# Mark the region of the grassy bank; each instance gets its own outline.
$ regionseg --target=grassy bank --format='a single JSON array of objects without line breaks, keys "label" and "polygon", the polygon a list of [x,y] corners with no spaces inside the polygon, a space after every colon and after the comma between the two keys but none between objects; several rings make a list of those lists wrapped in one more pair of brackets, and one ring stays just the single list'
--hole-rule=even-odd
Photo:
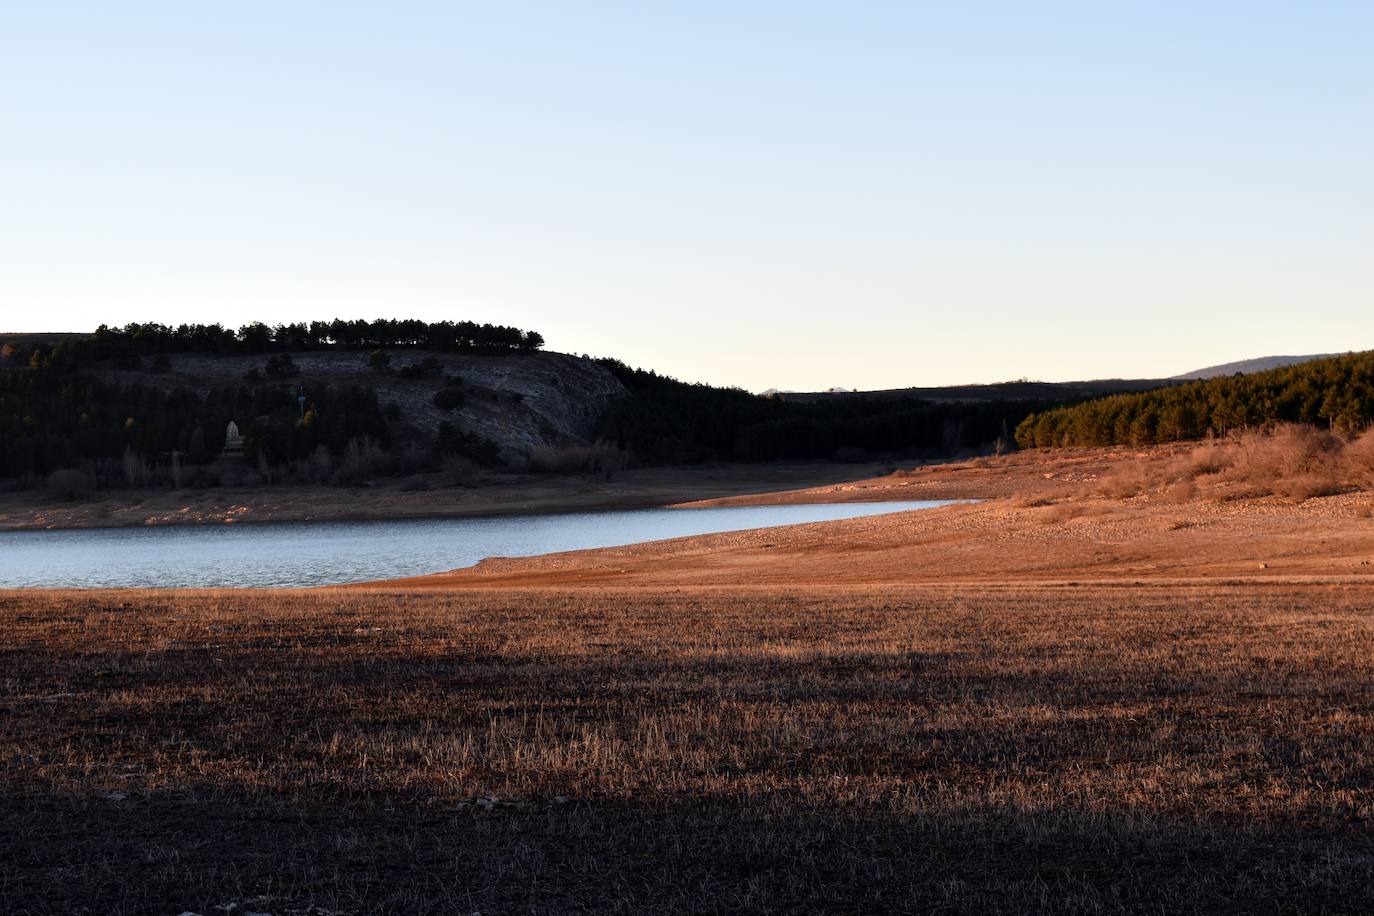
[{"label": "grassy bank", "polygon": [[699,591],[410,593],[0,593],[0,760],[0,896],[12,912],[204,912],[229,903],[270,912],[478,912],[977,911],[1360,912],[1373,905],[1374,725],[1374,587],[1269,586],[979,587],[725,594]]}]

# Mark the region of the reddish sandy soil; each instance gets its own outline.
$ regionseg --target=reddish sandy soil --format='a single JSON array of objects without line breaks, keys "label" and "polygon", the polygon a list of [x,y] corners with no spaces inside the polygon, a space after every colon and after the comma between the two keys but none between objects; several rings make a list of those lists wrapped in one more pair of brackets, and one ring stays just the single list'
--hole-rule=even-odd
[{"label": "reddish sandy soil", "polygon": [[1277,497],[1171,500],[1156,492],[1122,498],[1093,495],[1101,482],[1123,466],[1171,460],[1177,449],[1149,451],[1091,450],[1020,454],[1004,458],[921,468],[908,473],[762,495],[736,496],[680,504],[686,506],[975,497],[984,502],[859,519],[714,535],[523,559],[492,559],[470,569],[390,583],[412,588],[537,587],[605,587],[903,585],[942,582],[1045,582],[1089,580],[1312,579],[1335,582],[1374,579],[1374,492],[1358,491],[1297,502]]}]

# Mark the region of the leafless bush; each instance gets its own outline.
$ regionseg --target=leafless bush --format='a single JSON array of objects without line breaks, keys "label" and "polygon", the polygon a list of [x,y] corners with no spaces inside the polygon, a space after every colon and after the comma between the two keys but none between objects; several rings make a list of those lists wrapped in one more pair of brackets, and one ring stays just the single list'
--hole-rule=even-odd
[{"label": "leafless bush", "polygon": [[270,485],[278,478],[279,474],[278,470],[271,462],[265,451],[259,451],[256,460],[256,466],[258,473],[266,484]]},{"label": "leafless bush", "polygon": [[1223,447],[1209,444],[1196,448],[1185,454],[1176,456],[1159,467],[1158,476],[1163,485],[1209,477],[1219,474],[1232,467],[1236,462],[1229,450]]},{"label": "leafless bush", "polygon": [[326,445],[320,444],[306,457],[296,459],[288,464],[284,478],[296,482],[323,483],[328,482],[333,475],[335,464],[332,454]]},{"label": "leafless bush", "polygon": [[571,473],[588,472],[600,474],[608,480],[628,465],[628,454],[618,446],[605,440],[599,440],[594,443],[584,445],[550,446],[537,447],[530,455],[530,471],[547,473]]},{"label": "leafless bush", "polygon": [[476,481],[479,471],[477,464],[470,459],[456,454],[450,454],[443,458],[441,469],[444,481],[451,486],[470,486]]},{"label": "leafless bush", "polygon": [[423,475],[413,475],[403,480],[399,486],[399,490],[403,492],[422,492],[430,490],[431,486],[428,480]]},{"label": "leafless bush", "polygon": [[47,485],[50,492],[57,497],[70,501],[90,494],[93,489],[92,481],[86,473],[77,469],[58,469],[48,476]]},{"label": "leafless bush", "polygon": [[150,470],[147,462],[142,456],[135,453],[131,447],[126,447],[123,455],[122,466],[125,481],[130,486],[145,486],[149,480]]},{"label": "leafless bush", "polygon": [[1013,496],[1011,502],[1012,506],[1019,509],[1044,507],[1053,505],[1055,501],[1053,496],[1042,493],[1018,493]]},{"label": "leafless bush", "polygon": [[1307,425],[1285,424],[1266,432],[1242,434],[1235,441],[1233,468],[1253,479],[1260,479],[1293,476],[1329,471],[1341,446],[1340,440],[1332,434]]},{"label": "leafless bush", "polygon": [[227,488],[252,487],[262,485],[264,481],[263,477],[250,467],[237,462],[227,462],[216,465],[217,473],[216,480],[219,486]]},{"label": "leafless bush", "polygon": [[832,456],[832,460],[842,463],[859,463],[869,460],[870,456],[868,452],[864,449],[851,446],[843,446],[835,450]]},{"label": "leafless bush", "polygon": [[1163,492],[1163,499],[1167,502],[1177,504],[1187,503],[1195,499],[1198,494],[1198,486],[1193,480],[1180,480],[1169,485]]},{"label": "leafless bush", "polygon": [[1274,483],[1272,490],[1274,494],[1298,501],[1324,496],[1336,495],[1345,489],[1336,477],[1329,473],[1320,473],[1280,479]]},{"label": "leafless bush", "polygon": [[334,484],[345,485],[355,485],[363,483],[384,472],[389,464],[390,456],[373,438],[366,437],[351,439],[345,449],[344,454],[331,480]]},{"label": "leafless bush", "polygon": [[1252,495],[1279,495],[1299,499],[1339,492],[1339,460],[1343,442],[1335,435],[1312,426],[1286,424],[1267,431],[1246,433],[1232,439],[1229,450],[1233,464],[1221,473],[1224,479],[1249,490]]},{"label": "leafless bush", "polygon": [[1081,504],[1075,503],[1059,503],[1048,506],[1042,511],[1035,514],[1034,519],[1047,524],[1059,524],[1086,514],[1087,508]]},{"label": "leafless bush", "polygon": [[1360,487],[1374,487],[1374,428],[1371,428],[1355,439],[1346,444],[1342,452],[1343,469],[1350,482]]},{"label": "leafless bush", "polygon": [[1124,499],[1136,496],[1150,488],[1151,484],[1149,469],[1146,465],[1136,462],[1131,462],[1113,470],[1098,481],[1096,489],[1098,494],[1112,498]]}]

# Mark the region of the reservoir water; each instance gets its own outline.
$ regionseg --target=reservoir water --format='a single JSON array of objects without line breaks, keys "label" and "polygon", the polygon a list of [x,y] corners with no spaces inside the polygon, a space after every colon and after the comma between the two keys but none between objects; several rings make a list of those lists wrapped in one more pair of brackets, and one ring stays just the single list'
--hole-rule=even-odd
[{"label": "reservoir water", "polygon": [[620,545],[695,535],[877,515],[944,505],[951,501],[905,501],[685,509],[666,508],[475,518],[285,523],[0,532],[0,588],[29,587],[305,587],[421,575],[469,566],[489,557],[513,557]]}]

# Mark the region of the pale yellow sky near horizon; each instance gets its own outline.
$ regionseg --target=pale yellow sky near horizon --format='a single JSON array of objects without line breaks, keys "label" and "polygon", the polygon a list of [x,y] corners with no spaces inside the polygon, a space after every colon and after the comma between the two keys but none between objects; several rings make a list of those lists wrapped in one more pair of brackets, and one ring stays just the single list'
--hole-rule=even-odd
[{"label": "pale yellow sky near horizon", "polygon": [[0,326],[14,331],[77,330],[132,321],[245,323],[377,316],[479,320],[539,330],[551,349],[614,357],[687,380],[760,389],[889,388],[1040,378],[1162,377],[1236,359],[1374,348],[1374,54],[1374,7],[1356,2],[1289,7],[1234,3],[908,5],[823,9],[775,3],[597,10],[539,3],[521,10],[405,0],[381,9],[245,2],[228,7],[77,3],[17,7],[0,32],[0,85],[24,88],[0,95]]}]

